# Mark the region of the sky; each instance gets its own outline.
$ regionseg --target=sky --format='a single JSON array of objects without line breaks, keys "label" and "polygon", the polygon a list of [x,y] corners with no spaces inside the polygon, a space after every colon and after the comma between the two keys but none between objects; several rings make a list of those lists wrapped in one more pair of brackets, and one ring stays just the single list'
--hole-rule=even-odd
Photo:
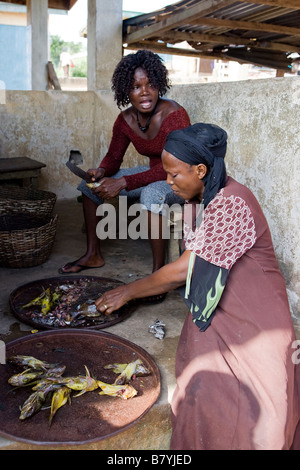
[{"label": "sky", "polygon": [[[66,42],[79,42],[84,40],[80,38],[79,33],[87,24],[87,0],[77,0],[77,2],[67,15],[63,14],[50,15],[49,26],[50,35],[58,35]],[[165,6],[176,2],[176,0],[172,1],[164,0],[123,0],[123,10],[145,13],[157,10]]]}]

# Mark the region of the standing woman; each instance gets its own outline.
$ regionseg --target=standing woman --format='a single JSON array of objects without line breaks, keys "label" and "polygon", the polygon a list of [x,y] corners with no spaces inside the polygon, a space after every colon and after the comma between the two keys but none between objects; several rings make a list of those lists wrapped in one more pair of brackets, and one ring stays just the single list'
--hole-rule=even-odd
[{"label": "standing woman", "polygon": [[192,204],[203,205],[205,209],[195,225],[184,223],[185,250],[179,259],[145,278],[106,293],[96,301],[97,309],[108,314],[130,300],[184,286],[182,293],[190,311],[183,326],[176,357],[176,371],[177,385],[172,402],[173,430],[171,445],[172,450],[283,450],[300,448],[294,437],[299,419],[299,368],[295,363],[295,338],[284,281],[278,267],[267,222],[257,201],[249,189],[227,176],[224,160],[227,142],[226,132],[214,125],[199,123],[182,130],[172,132],[168,137],[162,157],[168,181],[175,193]]},{"label": "standing woman", "polygon": [[[115,94],[115,99],[119,108],[129,106],[119,114],[113,128],[113,134],[109,150],[97,169],[89,170],[89,174],[97,181],[101,181],[101,186],[91,192],[83,181],[79,187],[83,194],[83,207],[87,233],[87,250],[85,254],[75,261],[67,264],[59,270],[61,274],[68,273],[77,273],[85,269],[103,266],[104,262],[96,232],[96,227],[100,219],[96,215],[97,206],[103,202],[119,195],[124,195],[135,200],[139,198],[141,203],[148,209],[149,229],[149,235],[153,256],[153,272],[165,264],[166,241],[161,237],[162,217],[160,211],[163,204],[171,205],[177,202],[184,202],[179,198],[174,196],[166,181],[166,174],[162,166],[161,155],[167,136],[171,131],[189,126],[190,122],[188,115],[184,108],[174,101],[162,98],[169,88],[168,72],[158,55],[146,50],[141,50],[136,53],[124,56],[116,68],[112,80],[112,88]],[[137,152],[149,158],[149,166],[126,169],[120,169],[124,155],[131,142],[134,146]],[[160,228],[160,237],[151,239],[151,224],[153,220]],[[151,211],[155,212],[157,217],[151,216]]]}]

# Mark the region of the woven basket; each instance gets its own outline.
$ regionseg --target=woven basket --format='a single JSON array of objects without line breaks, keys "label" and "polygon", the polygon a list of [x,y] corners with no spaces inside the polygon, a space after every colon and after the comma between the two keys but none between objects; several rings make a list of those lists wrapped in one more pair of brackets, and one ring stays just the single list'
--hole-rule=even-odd
[{"label": "woven basket", "polygon": [[19,214],[17,215],[10,215],[0,216],[0,266],[13,268],[32,267],[42,264],[47,261],[51,253],[56,233],[58,215],[46,218],[35,217],[25,214]]},{"label": "woven basket", "polygon": [[6,214],[15,214],[19,213],[35,215],[46,217],[50,216],[53,210],[57,197],[55,193],[40,190],[29,187],[30,188],[6,187],[0,187],[0,216]]}]

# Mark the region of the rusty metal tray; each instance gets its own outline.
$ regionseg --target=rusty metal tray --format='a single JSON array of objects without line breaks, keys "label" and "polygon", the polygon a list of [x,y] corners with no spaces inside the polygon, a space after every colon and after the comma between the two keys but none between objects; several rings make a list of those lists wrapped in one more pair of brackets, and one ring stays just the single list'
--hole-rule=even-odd
[{"label": "rusty metal tray", "polygon": [[78,325],[74,324],[61,326],[48,324],[42,321],[37,317],[30,318],[30,312],[39,312],[41,308],[37,307],[30,309],[24,309],[21,307],[41,294],[43,290],[52,287],[59,286],[65,284],[71,284],[83,280],[87,280],[92,288],[92,292],[90,296],[95,300],[104,292],[125,284],[121,280],[92,276],[74,276],[64,277],[56,277],[33,281],[17,288],[10,294],[9,301],[11,310],[18,320],[37,329],[58,330],[70,328],[99,329],[104,329],[122,321],[129,317],[137,307],[137,303],[133,302],[126,304],[120,309],[107,316],[102,316],[99,318],[86,318],[83,323]]},{"label": "rusty metal tray", "polygon": [[139,393],[133,398],[125,400],[116,397],[100,396],[98,389],[71,400],[71,405],[66,405],[58,410],[50,428],[48,423],[49,415],[49,410],[42,410],[30,418],[24,421],[19,420],[19,406],[24,402],[31,392],[30,388],[24,388],[12,390],[12,386],[8,384],[8,378],[13,374],[20,371],[8,364],[0,365],[0,435],[6,438],[37,445],[77,445],[98,441],[112,436],[134,425],[141,417],[145,415],[157,400],[160,394],[161,387],[159,370],[153,358],[141,347],[122,338],[107,332],[87,330],[50,331],[42,332],[7,343],[6,348],[6,357],[13,355],[30,355],[42,360],[50,362],[58,362],[67,366],[64,376],[84,374],[84,364],[88,367],[92,376],[112,384],[116,375],[110,370],[104,369],[105,364],[117,362],[131,362],[139,357],[152,373],[148,376],[138,377],[131,383]]}]

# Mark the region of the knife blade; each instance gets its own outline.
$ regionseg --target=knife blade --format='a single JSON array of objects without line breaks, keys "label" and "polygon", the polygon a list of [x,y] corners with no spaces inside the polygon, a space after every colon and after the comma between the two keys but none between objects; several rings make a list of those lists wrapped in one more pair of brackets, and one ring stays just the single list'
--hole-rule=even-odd
[{"label": "knife blade", "polygon": [[69,161],[67,161],[66,164],[67,167],[77,176],[81,178],[87,182],[90,183],[92,182],[92,177],[86,172],[73,163]]}]

